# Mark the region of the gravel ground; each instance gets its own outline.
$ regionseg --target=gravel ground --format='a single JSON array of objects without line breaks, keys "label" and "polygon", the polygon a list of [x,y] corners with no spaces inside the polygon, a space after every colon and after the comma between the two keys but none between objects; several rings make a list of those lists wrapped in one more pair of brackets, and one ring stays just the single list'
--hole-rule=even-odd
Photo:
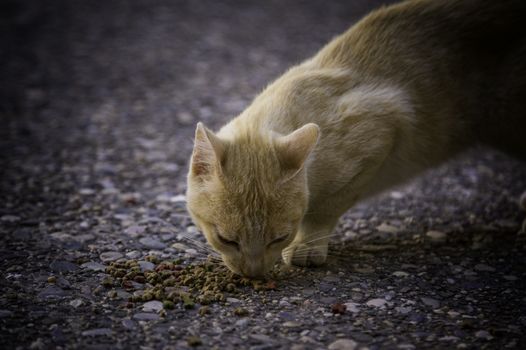
[{"label": "gravel ground", "polygon": [[240,294],[225,293],[226,300],[208,305],[209,314],[178,304],[164,311],[159,303],[127,300],[145,285],[136,282],[133,289],[102,283],[107,277],[105,266],[119,259],[137,259],[144,270],[152,267],[146,256],[182,260],[182,264],[196,264],[206,258],[203,239],[186,215],[184,200],[185,178],[195,122],[202,121],[214,129],[241,111],[261,88],[291,65],[316,52],[319,47],[381,1],[266,1],[66,1],[42,2],[5,0],[0,5],[0,170],[0,340],[3,348],[134,349],[234,348],[263,349],[319,349],[526,348],[526,274],[525,235],[518,233],[525,215],[516,202],[526,186],[526,165],[491,150],[475,149],[407,185],[354,208],[343,218],[332,241],[328,266],[315,269],[291,269],[277,277],[274,291],[240,287]]}]

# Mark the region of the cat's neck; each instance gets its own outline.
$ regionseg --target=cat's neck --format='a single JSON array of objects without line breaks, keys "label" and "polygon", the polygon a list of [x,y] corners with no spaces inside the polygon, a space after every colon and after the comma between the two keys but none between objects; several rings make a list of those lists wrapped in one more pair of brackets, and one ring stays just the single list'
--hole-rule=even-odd
[{"label": "cat's neck", "polygon": [[338,177],[362,171],[361,167],[370,162],[365,160],[369,154],[379,155],[379,159],[375,159],[377,172],[374,176],[379,177],[374,188],[363,188],[364,192],[373,194],[406,178],[448,157],[451,153],[449,136],[451,131],[440,125],[431,125],[424,120],[416,117],[415,104],[412,95],[402,87],[389,81],[375,81],[369,77],[364,78],[357,72],[347,69],[321,67],[316,62],[308,61],[302,65],[293,68],[263,91],[243,113],[222,128],[218,136],[233,141],[238,140],[259,139],[270,140],[275,133],[285,135],[310,122],[318,123],[321,133],[319,142],[310,158],[308,169],[310,189],[315,197],[317,188],[328,188],[317,184],[321,181],[331,181],[331,176],[319,176],[327,173],[327,169],[333,169],[334,183],[338,183]]},{"label": "cat's neck", "polygon": [[320,124],[332,114],[339,99],[358,85],[360,80],[349,69],[332,68],[328,69],[307,61],[301,65],[294,67],[266,88],[261,94],[257,96],[249,107],[244,110],[242,114],[232,120],[220,130],[219,135],[229,139],[233,139],[247,135],[261,135],[272,133],[287,134],[309,122]]}]

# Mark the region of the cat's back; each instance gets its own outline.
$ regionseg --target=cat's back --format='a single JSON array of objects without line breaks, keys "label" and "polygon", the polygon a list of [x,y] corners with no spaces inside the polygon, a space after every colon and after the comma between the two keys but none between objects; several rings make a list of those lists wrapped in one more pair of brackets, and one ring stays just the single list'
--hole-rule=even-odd
[{"label": "cat's back", "polygon": [[[438,68],[441,62],[446,65],[473,63],[473,59],[484,60],[505,56],[512,49],[518,45],[526,33],[526,1],[520,0],[410,0],[375,10],[330,43],[317,55],[316,60],[320,66],[346,66],[366,70],[370,73],[391,73],[400,72],[401,67],[413,68],[407,72],[419,70],[415,63],[427,63],[426,67]],[[439,57],[446,61],[438,61]]]},{"label": "cat's back", "polygon": [[313,60],[321,67],[345,67],[361,74],[366,79],[387,82],[404,88],[412,97],[414,103],[427,120],[424,124],[435,130],[446,130],[459,135],[458,139],[471,140],[475,138],[507,150],[517,150],[526,156],[525,130],[526,122],[526,0],[411,0],[376,10],[331,42]]}]

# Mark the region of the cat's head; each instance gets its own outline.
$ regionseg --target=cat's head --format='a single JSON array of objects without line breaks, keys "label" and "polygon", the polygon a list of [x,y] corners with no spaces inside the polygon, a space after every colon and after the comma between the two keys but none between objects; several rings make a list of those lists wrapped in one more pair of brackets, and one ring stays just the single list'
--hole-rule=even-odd
[{"label": "cat's head", "polygon": [[188,209],[196,225],[202,230],[211,246],[220,253],[225,263],[233,272],[253,278],[263,277],[281,257],[282,250],[293,241],[308,204],[308,191],[305,164],[318,139],[319,129],[315,124],[307,124],[287,135],[281,135],[271,132],[262,133],[252,132],[223,139],[199,123],[196,128],[195,141],[188,177],[187,201]]}]

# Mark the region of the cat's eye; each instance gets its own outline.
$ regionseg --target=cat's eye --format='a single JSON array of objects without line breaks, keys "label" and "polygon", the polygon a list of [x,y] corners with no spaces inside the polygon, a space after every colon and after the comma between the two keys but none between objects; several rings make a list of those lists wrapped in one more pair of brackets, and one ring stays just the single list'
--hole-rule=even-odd
[{"label": "cat's eye", "polygon": [[270,242],[268,245],[269,246],[276,244],[282,243],[283,242],[287,239],[289,235],[287,234],[288,235],[284,235],[277,238]]},{"label": "cat's eye", "polygon": [[217,236],[219,240],[222,244],[230,246],[236,249],[239,249],[239,243],[235,241],[227,239],[226,238],[219,234],[217,234]]}]

